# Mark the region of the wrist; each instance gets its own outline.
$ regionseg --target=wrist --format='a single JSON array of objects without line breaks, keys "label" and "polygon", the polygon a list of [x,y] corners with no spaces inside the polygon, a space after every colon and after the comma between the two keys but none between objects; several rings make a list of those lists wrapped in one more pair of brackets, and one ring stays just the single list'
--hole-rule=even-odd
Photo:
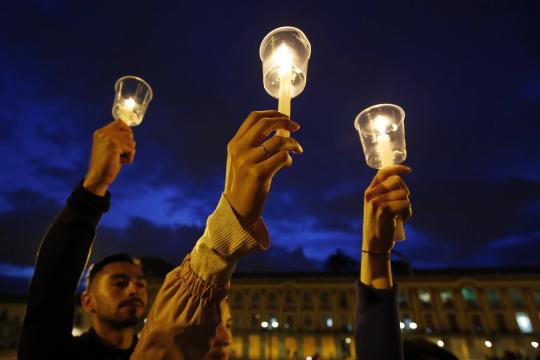
[{"label": "wrist", "polygon": [[93,181],[93,180],[89,178],[85,178],[83,182],[83,186],[86,190],[95,195],[100,196],[105,196],[108,190],[108,184],[104,184],[99,182]]}]

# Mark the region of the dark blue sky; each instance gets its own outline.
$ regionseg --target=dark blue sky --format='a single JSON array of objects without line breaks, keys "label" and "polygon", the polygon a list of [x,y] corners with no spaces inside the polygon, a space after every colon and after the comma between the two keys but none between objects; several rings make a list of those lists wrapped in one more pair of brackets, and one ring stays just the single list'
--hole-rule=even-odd
[{"label": "dark blue sky", "polygon": [[311,269],[338,248],[356,258],[361,245],[362,194],[374,173],[365,163],[359,139],[352,124],[357,113],[370,105],[386,102],[399,104],[406,110],[407,162],[415,171],[405,178],[412,191],[414,217],[406,227],[408,239],[396,247],[418,267],[539,265],[540,231],[540,162],[537,147],[540,128],[540,7],[535,1],[396,1],[184,2],[112,2],[82,5],[73,1],[16,1],[0,4],[0,150],[4,169],[0,176],[0,272],[19,271],[32,264],[39,240],[73,187],[85,175],[93,130],[110,122],[114,80],[127,73],[141,76],[154,87],[155,97],[142,125],[135,129],[138,153],[134,165],[125,168],[112,188],[112,208],[103,218],[95,247],[96,258],[117,251],[165,258],[177,264],[201,233],[206,218],[216,204],[223,187],[227,143],[250,110],[277,108],[277,102],[264,92],[258,49],[262,38],[275,27],[290,25],[302,29],[313,45],[306,89],[292,104],[292,117],[303,126],[296,136],[306,151],[275,179],[265,213],[274,246],[269,255],[243,264],[246,269]]}]

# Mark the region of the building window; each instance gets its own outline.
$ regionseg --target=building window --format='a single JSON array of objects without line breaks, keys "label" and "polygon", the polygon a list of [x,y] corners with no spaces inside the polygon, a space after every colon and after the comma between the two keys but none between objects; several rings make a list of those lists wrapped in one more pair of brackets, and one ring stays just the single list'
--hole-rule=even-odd
[{"label": "building window", "polygon": [[459,332],[459,328],[456,316],[455,314],[448,314],[447,317],[450,329],[453,332]]},{"label": "building window", "polygon": [[519,328],[522,333],[526,333],[527,334],[532,333],[532,326],[531,321],[527,313],[523,312],[516,312],[515,317]]},{"label": "building window", "polygon": [[321,294],[321,304],[323,307],[327,307],[329,304],[329,295],[327,291],[322,291]]},{"label": "building window", "polygon": [[304,306],[311,307],[312,305],[312,299],[311,292],[309,292],[305,291],[303,295],[304,301]]},{"label": "building window", "polygon": [[407,294],[404,289],[399,288],[398,291],[398,303],[400,308],[404,308],[408,306],[407,298]]},{"label": "building window", "polygon": [[239,328],[241,328],[242,324],[242,319],[240,314],[235,314],[233,317],[233,326]]},{"label": "building window", "polygon": [[424,308],[428,308],[431,307],[431,294],[429,290],[423,289],[419,289],[418,292],[418,297],[421,303]]},{"label": "building window", "polygon": [[294,316],[290,314],[289,313],[286,317],[286,321],[284,325],[285,329],[289,329],[293,330],[294,328]]},{"label": "building window", "polygon": [[495,320],[497,328],[500,333],[506,333],[507,331],[506,321],[504,315],[505,314],[498,313],[496,314],[495,315]]},{"label": "building window", "polygon": [[492,308],[500,308],[501,306],[501,300],[498,291],[494,289],[486,289],[486,295],[488,299],[489,303]]},{"label": "building window", "polygon": [[476,333],[484,333],[484,327],[481,319],[479,315],[474,314],[470,316],[472,317],[471,318],[473,329],[473,331]]},{"label": "building window", "polygon": [[461,289],[461,291],[463,298],[469,307],[476,307],[478,306],[478,302],[476,293],[473,289],[468,287],[465,287]]},{"label": "building window", "polygon": [[240,305],[242,303],[243,299],[242,293],[240,291],[236,291],[235,293],[234,291],[234,300],[235,304]]},{"label": "building window", "polygon": [[287,305],[289,306],[293,306],[294,304],[294,300],[293,291],[291,290],[287,290],[285,294],[285,300]]},{"label": "building window", "polygon": [[341,291],[339,295],[339,299],[340,309],[348,309],[349,307],[347,295],[345,291]]},{"label": "building window", "polygon": [[433,316],[430,314],[426,314],[425,319],[426,328],[425,329],[427,333],[431,333],[436,331],[435,325],[433,320]]},{"label": "building window", "polygon": [[313,325],[313,324],[312,320],[310,316],[306,316],[304,319],[304,326],[308,329],[310,329]]},{"label": "building window", "polygon": [[454,303],[452,290],[446,289],[445,289],[440,292],[440,297],[443,304],[446,308],[450,308],[454,306],[453,305]]},{"label": "building window", "polygon": [[342,315],[341,320],[342,318],[342,330],[348,332],[352,332],[353,330],[353,326],[351,318],[349,315]]},{"label": "building window", "polygon": [[509,291],[511,299],[513,306],[519,308],[524,307],[524,301],[522,292],[518,289],[514,288],[510,288]]},{"label": "building window", "polygon": [[275,306],[276,300],[276,294],[274,292],[270,292],[268,295],[268,299],[269,305]]},{"label": "building window", "polygon": [[260,323],[260,314],[256,313],[253,313],[251,319],[251,324],[252,328],[259,329]]},{"label": "building window", "polygon": [[258,305],[259,301],[259,293],[257,292],[253,292],[251,296],[251,300],[252,304],[257,305]]}]

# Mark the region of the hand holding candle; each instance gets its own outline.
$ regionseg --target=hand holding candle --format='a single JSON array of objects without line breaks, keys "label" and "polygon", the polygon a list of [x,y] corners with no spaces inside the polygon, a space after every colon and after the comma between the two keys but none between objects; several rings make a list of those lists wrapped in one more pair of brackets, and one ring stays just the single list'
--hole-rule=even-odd
[{"label": "hand holding candle", "polygon": [[[281,27],[275,29],[265,36],[260,47],[260,56],[263,67],[263,82],[265,90],[273,97],[278,99],[278,111],[289,116],[291,113],[291,99],[299,95],[303,90],[306,84],[307,71],[307,67],[311,52],[311,46],[307,38],[301,30],[293,27]],[[285,130],[278,130],[275,134],[280,136],[289,137],[289,132]]]},{"label": "hand holding candle", "polygon": [[[379,104],[368,108],[362,111],[356,118],[354,122],[355,127],[359,133],[367,164],[372,168],[379,169],[393,165],[402,163],[406,158],[406,149],[404,127],[405,112],[402,108],[396,105],[388,104]],[[397,241],[406,239],[403,227],[403,222],[401,218],[396,218],[396,231],[393,238]]]},{"label": "hand holding candle", "polygon": [[112,112],[114,119],[120,119],[131,127],[139,125],[142,121],[148,106],[153,97],[153,92],[149,84],[141,78],[134,76],[124,76],[117,80],[115,84],[115,88],[116,92],[112,110]]}]

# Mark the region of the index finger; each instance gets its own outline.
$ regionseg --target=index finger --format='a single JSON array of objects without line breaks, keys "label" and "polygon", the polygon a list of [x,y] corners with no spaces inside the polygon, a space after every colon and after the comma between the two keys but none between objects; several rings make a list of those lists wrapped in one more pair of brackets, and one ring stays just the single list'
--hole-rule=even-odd
[{"label": "index finger", "polygon": [[116,119],[108,125],[107,126],[113,129],[117,130],[128,131],[132,131],[132,130],[124,121],[120,119]]},{"label": "index finger", "polygon": [[251,112],[241,125],[236,134],[236,136],[241,137],[261,118],[281,117],[285,115],[275,110],[264,110],[262,111],[255,111]]},{"label": "index finger", "polygon": [[394,165],[392,166],[386,167],[379,170],[376,175],[373,179],[369,186],[370,188],[377,185],[385,180],[389,177],[395,175],[412,172],[412,169],[410,167],[403,165]]}]

